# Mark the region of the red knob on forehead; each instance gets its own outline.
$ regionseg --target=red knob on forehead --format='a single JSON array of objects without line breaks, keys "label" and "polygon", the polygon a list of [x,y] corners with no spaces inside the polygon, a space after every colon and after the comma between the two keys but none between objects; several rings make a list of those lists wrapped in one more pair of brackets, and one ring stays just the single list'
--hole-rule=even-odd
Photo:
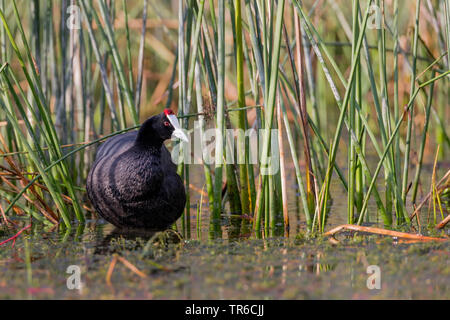
[{"label": "red knob on forehead", "polygon": [[164,113],[166,116],[169,115],[173,115],[174,114],[172,110],[170,109],[166,109],[165,108]]}]

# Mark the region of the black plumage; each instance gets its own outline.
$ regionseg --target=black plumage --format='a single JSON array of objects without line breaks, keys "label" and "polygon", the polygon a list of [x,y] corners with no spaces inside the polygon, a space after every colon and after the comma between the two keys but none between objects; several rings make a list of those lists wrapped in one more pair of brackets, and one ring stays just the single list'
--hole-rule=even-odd
[{"label": "black plumage", "polygon": [[[176,172],[176,166],[172,161],[170,153],[163,142],[171,137],[174,131],[180,132],[176,118],[170,110],[166,109],[163,113],[150,118],[143,123],[139,131],[131,132],[110,138],[98,149],[95,161],[90,170],[87,181],[87,195],[100,216],[117,227],[132,229],[163,230],[174,223],[181,215],[185,205],[186,197],[183,181]],[[169,122],[169,115],[173,116]]]}]

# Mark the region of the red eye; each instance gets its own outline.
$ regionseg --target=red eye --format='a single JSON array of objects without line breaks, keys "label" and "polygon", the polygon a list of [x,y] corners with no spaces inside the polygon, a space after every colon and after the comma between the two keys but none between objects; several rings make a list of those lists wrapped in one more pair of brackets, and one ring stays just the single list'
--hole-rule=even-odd
[{"label": "red eye", "polygon": [[164,121],[164,125],[166,126],[170,126],[170,123],[168,121]]}]

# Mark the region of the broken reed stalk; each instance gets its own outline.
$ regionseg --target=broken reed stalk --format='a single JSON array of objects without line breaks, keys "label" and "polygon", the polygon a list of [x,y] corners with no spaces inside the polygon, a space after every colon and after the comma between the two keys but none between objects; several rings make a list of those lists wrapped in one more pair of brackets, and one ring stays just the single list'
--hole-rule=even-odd
[{"label": "broken reed stalk", "polygon": [[344,224],[346,225],[341,225],[330,230],[323,234],[326,237],[330,236],[333,237],[337,233],[344,230],[354,231],[374,234],[383,235],[405,239],[425,241],[449,241],[449,238],[442,238],[430,237],[417,234],[413,234],[402,232],[395,231],[384,229],[372,227],[358,226],[359,225]]},{"label": "broken reed stalk", "polygon": [[450,220],[450,214],[436,226],[436,229],[442,229],[447,225]]}]

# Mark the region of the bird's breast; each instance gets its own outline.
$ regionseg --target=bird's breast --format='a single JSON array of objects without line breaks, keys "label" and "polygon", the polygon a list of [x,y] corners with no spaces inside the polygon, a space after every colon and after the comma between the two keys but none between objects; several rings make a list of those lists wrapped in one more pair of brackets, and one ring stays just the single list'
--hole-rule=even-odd
[{"label": "bird's breast", "polygon": [[132,202],[150,198],[157,195],[162,187],[164,177],[161,165],[161,159],[157,155],[149,153],[146,154],[133,152],[126,152],[121,155],[99,159],[94,176],[97,184],[100,188],[104,190],[106,196],[121,202]]}]

